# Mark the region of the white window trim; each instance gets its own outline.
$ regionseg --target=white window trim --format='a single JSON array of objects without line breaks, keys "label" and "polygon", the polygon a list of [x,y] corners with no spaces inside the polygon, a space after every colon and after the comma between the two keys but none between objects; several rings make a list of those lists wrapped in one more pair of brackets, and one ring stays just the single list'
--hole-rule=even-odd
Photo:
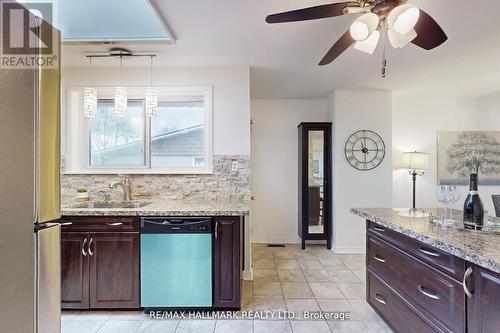
[{"label": "white window trim", "polygon": [[[84,117],[82,112],[83,92],[84,86],[72,86],[67,88],[65,96],[66,100],[62,124],[66,124],[66,128],[62,131],[65,144],[63,148],[64,164],[63,173],[68,175],[75,174],[213,174],[213,90],[211,86],[186,87],[158,87],[159,102],[169,96],[182,96],[199,95],[203,96],[205,108],[204,117],[205,153],[204,158],[207,164],[201,168],[149,168],[151,155],[149,138],[150,128],[150,121],[146,122],[144,131],[146,154],[145,166],[141,166],[126,168],[115,167],[111,166],[99,167],[89,165],[90,155],[89,149],[90,119]],[[127,87],[128,99],[144,99],[145,86]],[[114,99],[114,86],[98,86],[98,99]]]}]

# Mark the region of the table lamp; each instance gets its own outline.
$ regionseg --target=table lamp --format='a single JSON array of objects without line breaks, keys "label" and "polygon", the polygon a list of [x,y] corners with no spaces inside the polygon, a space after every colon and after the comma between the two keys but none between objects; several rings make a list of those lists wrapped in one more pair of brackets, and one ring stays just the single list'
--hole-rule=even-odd
[{"label": "table lamp", "polygon": [[424,175],[425,171],[429,170],[429,162],[428,158],[429,154],[421,152],[414,151],[416,152],[404,152],[402,156],[400,168],[404,169],[408,169],[413,181],[413,209],[417,208],[416,207],[416,181],[417,175],[422,176]]}]

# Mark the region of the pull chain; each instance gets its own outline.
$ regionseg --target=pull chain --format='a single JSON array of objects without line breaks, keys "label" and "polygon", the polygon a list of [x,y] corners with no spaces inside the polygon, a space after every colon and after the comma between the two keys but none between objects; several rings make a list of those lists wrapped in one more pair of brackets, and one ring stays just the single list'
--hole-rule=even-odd
[{"label": "pull chain", "polygon": [[381,74],[383,79],[387,78],[386,77],[386,69],[387,65],[386,52],[386,41],[387,29],[386,22],[385,19],[382,23],[382,36],[383,50],[382,63]]}]

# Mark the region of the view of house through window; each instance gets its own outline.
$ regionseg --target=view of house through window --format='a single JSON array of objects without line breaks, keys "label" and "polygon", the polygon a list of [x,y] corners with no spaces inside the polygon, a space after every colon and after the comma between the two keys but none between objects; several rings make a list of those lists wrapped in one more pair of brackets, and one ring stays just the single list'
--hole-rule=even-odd
[{"label": "view of house through window", "polygon": [[178,170],[206,168],[206,158],[208,146],[205,121],[206,117],[206,110],[203,96],[183,96],[159,101],[157,116],[151,118],[144,115],[144,100],[129,100],[127,116],[121,117],[115,115],[113,100],[99,100],[96,117],[91,120],[89,128],[89,168],[127,168],[174,169]]}]

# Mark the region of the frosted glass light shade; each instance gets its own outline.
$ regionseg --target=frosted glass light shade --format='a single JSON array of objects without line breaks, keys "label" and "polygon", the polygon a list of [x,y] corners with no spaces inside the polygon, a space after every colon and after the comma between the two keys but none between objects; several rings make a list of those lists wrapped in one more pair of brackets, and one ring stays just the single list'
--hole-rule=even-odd
[{"label": "frosted glass light shade", "polygon": [[414,5],[406,3],[395,8],[391,11],[387,18],[387,22],[389,26],[389,28],[400,34],[406,34],[412,30],[413,30],[420,17],[420,10]]},{"label": "frosted glass light shade", "polygon": [[145,112],[146,116],[151,117],[155,117],[157,113],[158,101],[158,97],[157,88],[153,87],[148,87],[147,89],[146,87],[145,98]]},{"label": "frosted glass light shade", "polygon": [[429,158],[428,160],[429,155],[428,153],[418,152],[404,152],[401,159],[400,168],[405,169],[411,170],[424,171],[429,170]]},{"label": "frosted glass light shade", "polygon": [[417,37],[417,32],[413,29],[409,32],[405,34],[400,34],[389,28],[388,33],[389,41],[394,48],[401,48],[407,45],[408,44]]},{"label": "frosted glass light shade", "polygon": [[115,90],[115,115],[118,116],[122,116],[122,117],[127,115],[127,92],[126,88],[122,87],[116,87]]},{"label": "frosted glass light shade", "polygon": [[379,18],[376,14],[372,13],[366,13],[355,20],[352,24],[350,28],[350,33],[352,38],[356,41],[363,41],[369,38],[377,28],[379,24]]},{"label": "frosted glass light shade", "polygon": [[363,41],[359,41],[355,43],[354,48],[369,54],[373,54],[378,44],[380,37],[380,32],[376,30],[377,31],[374,31],[370,37]]},{"label": "frosted glass light shade", "polygon": [[85,87],[84,90],[83,111],[83,115],[86,117],[92,118],[96,116],[97,108],[97,89],[89,87]]}]

